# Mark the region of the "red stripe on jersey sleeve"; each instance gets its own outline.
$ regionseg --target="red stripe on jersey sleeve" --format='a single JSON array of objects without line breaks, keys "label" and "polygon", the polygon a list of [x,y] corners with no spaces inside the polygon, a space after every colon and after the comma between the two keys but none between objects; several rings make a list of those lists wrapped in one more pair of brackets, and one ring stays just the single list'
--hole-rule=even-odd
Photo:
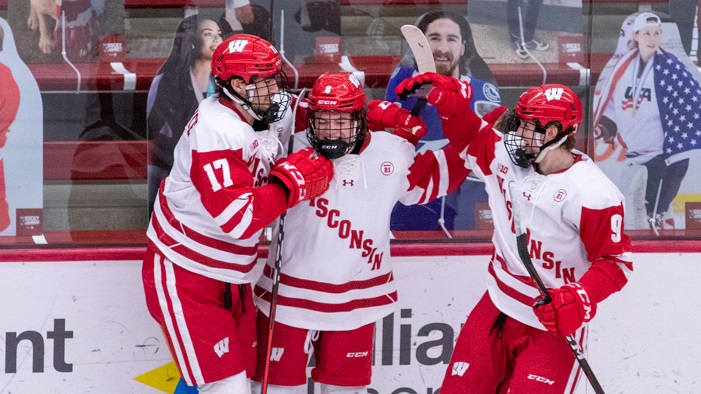
[{"label": "red stripe on jersey sleeve", "polygon": [[582,207],[580,222],[580,236],[587,252],[588,261],[594,262],[599,259],[609,256],[619,256],[631,250],[630,239],[624,232],[623,219],[624,221],[624,213],[622,204],[617,205],[601,209],[594,209]]},{"label": "red stripe on jersey sleeve", "polygon": [[461,152],[468,146],[474,143],[474,140],[482,128],[482,121],[473,111],[466,109],[465,111],[456,115],[446,119],[442,119],[442,125],[445,135],[449,138],[451,145]]},{"label": "red stripe on jersey sleeve", "polygon": [[[280,274],[280,283],[288,286],[328,293],[339,294],[358,289],[366,289],[392,282],[394,277],[391,271],[390,273],[366,280],[360,281],[352,281],[341,284],[336,284],[321,282],[299,278],[284,274]],[[264,271],[265,276],[271,279],[273,275],[271,266],[266,264]]]},{"label": "red stripe on jersey sleeve", "polygon": [[[239,205],[237,209],[226,222],[220,225],[223,231],[228,233],[238,226],[244,225],[240,238],[244,239],[253,235],[258,231],[268,225],[287,208],[287,195],[282,186],[274,184],[254,187],[254,178],[248,164],[244,162],[241,156],[241,149],[204,152],[193,151],[192,165],[190,176],[194,185],[200,194],[202,204],[212,217],[216,218],[232,205]],[[266,176],[263,165],[255,162],[259,158],[253,158],[253,170],[258,178]],[[252,210],[252,215],[247,219],[246,211]],[[242,222],[248,220],[247,224]]]},{"label": "red stripe on jersey sleeve", "polygon": [[[424,203],[435,200],[443,195],[439,189],[441,173],[441,163],[436,159],[435,152],[429,151],[417,155],[414,162],[409,170],[408,180],[410,184],[409,190],[418,187],[425,191],[420,202]],[[446,161],[448,176],[448,184],[447,195],[458,189],[470,172],[466,167],[465,160],[462,158],[454,147],[449,145],[442,149],[444,153]],[[433,185],[433,189],[429,190],[429,185]]]},{"label": "red stripe on jersey sleeve", "polygon": [[190,171],[191,180],[200,194],[203,205],[213,217],[219,216],[232,202],[237,200],[242,194],[250,193],[255,181],[248,164],[243,161],[241,149],[233,150],[227,149],[207,152],[192,151],[192,163]]},{"label": "red stripe on jersey sleeve", "polygon": [[[397,291],[391,293],[373,298],[359,299],[337,304],[325,303],[305,299],[286,297],[278,294],[277,305],[311,310],[325,313],[344,312],[348,312],[363,308],[368,308],[381,306],[391,304],[397,301]],[[257,285],[255,286],[255,295],[270,303],[271,296],[270,292]]]},{"label": "red stripe on jersey sleeve", "polygon": [[493,175],[489,166],[494,161],[496,153],[496,144],[502,141],[501,136],[492,129],[491,125],[487,125],[482,128],[474,140],[472,144],[468,147],[467,154],[474,157],[477,165],[485,176]]}]

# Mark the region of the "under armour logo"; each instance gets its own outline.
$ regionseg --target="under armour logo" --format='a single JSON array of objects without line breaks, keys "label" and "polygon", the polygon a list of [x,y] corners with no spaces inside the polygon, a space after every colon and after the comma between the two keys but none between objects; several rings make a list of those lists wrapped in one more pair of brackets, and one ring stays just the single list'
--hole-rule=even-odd
[{"label": "under armour logo", "polygon": [[561,88],[549,88],[544,93],[548,101],[555,100],[560,100],[565,89]]},{"label": "under armour logo", "polygon": [[462,377],[465,373],[469,367],[469,363],[463,362],[455,362],[453,365],[451,375],[452,376],[458,375],[458,376]]},{"label": "under armour logo", "polygon": [[354,186],[354,181],[352,180],[345,180],[345,178],[342,182],[342,185],[345,186],[352,186],[350,187]]},{"label": "under armour logo", "polygon": [[273,347],[271,350],[271,354],[270,361],[280,362],[278,361],[280,361],[285,349],[283,348],[277,347]]},{"label": "under armour logo", "polygon": [[224,354],[229,352],[229,339],[230,338],[226,337],[215,344],[213,348],[214,348],[215,353],[221,358]]}]

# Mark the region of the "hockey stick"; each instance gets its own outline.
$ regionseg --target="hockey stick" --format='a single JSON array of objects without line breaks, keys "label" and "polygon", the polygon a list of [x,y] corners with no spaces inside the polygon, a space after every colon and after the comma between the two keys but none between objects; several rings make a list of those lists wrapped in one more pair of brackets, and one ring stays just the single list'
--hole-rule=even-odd
[{"label": "hockey stick", "polygon": [[[432,72],[436,72],[435,64],[432,52],[427,39],[422,31],[416,26],[407,24],[400,27],[403,36],[409,45],[416,62],[418,71],[419,73]],[[420,97],[411,111],[412,115],[417,116],[425,106],[427,102],[426,97]]]},{"label": "hockey stick", "polygon": [[[265,365],[262,382],[261,394],[267,394],[272,347],[272,343],[279,285],[283,243],[284,237],[284,224],[286,216],[286,211],[279,216],[278,235],[276,242],[276,258],[274,264],[272,275],[272,286],[270,304],[268,318],[269,316],[269,328],[266,349]],[[294,142],[294,137],[297,111],[298,107],[306,92],[306,88],[303,88],[299,95],[292,114],[292,122],[291,133],[289,137],[287,156],[293,152]]]},{"label": "hockey stick", "polygon": [[[436,67],[431,49],[427,39],[422,31],[416,26],[407,24],[401,27],[401,31],[403,36],[409,45],[416,62],[419,73],[432,72],[436,73]],[[418,116],[428,102],[425,96],[428,92],[420,89],[417,93],[419,94],[418,100],[411,111],[411,115]],[[452,238],[452,236],[445,226],[444,211],[445,213],[445,197],[442,197],[441,206],[441,216],[437,222],[448,238]]]},{"label": "hockey stick", "polygon": [[[544,299],[538,303],[544,305],[550,303],[552,298],[540,276],[536,270],[530,256],[528,249],[528,242],[526,230],[522,225],[521,216],[523,214],[522,199],[515,184],[515,180],[508,183],[513,206],[512,204],[515,231],[517,235],[516,239],[519,257],[530,275]],[[582,370],[590,383],[596,394],[605,394],[602,388],[588,362],[579,344],[573,335],[568,335],[565,339],[573,352]]]}]

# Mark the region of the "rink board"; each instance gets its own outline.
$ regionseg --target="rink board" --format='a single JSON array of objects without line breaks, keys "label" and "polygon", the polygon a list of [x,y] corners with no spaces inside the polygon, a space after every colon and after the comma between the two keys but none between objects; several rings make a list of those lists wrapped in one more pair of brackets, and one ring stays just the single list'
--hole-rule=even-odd
[{"label": "rink board", "polygon": [[[0,393],[145,393],[174,392],[178,377],[159,329],[148,314],[144,304],[139,261],[0,262],[0,345]],[[701,326],[701,287],[696,283],[701,274],[701,253],[637,253],[635,257],[635,273],[625,291],[613,296],[600,306],[591,328],[589,361],[607,392],[648,392],[661,393],[694,392],[699,385],[698,372],[701,368],[701,343],[696,328]],[[469,311],[484,292],[488,255],[471,256],[397,257],[394,264],[400,299],[398,311],[377,324],[373,377],[370,393],[392,394],[433,394],[438,389],[456,336]],[[580,384],[579,393],[593,391]]]}]

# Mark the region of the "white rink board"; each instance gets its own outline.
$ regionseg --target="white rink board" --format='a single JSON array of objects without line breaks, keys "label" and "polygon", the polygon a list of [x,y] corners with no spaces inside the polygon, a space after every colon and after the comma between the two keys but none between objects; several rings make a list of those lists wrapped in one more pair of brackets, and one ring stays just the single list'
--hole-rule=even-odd
[{"label": "white rink board", "polygon": [[[133,379],[171,361],[159,329],[148,314],[143,299],[139,261],[94,262],[0,263],[0,373],[0,393],[156,393],[160,392]],[[695,393],[701,385],[701,341],[696,331],[701,325],[701,287],[696,283],[701,274],[701,253],[681,254],[635,254],[635,273],[626,289],[603,303],[591,327],[589,361],[607,393]],[[400,299],[398,312],[393,315],[393,325],[386,318],[377,327],[375,362],[370,393],[387,394],[435,393],[441,382],[451,344],[447,335],[456,335],[469,310],[484,292],[488,256],[448,257],[403,257],[394,259]],[[8,338],[25,335],[44,338],[43,372],[32,372],[32,349],[28,340],[20,341],[16,353],[8,344]],[[578,393],[593,393],[581,383]],[[16,373],[7,364],[16,358]],[[411,338],[401,338],[401,333],[411,331]]]}]

